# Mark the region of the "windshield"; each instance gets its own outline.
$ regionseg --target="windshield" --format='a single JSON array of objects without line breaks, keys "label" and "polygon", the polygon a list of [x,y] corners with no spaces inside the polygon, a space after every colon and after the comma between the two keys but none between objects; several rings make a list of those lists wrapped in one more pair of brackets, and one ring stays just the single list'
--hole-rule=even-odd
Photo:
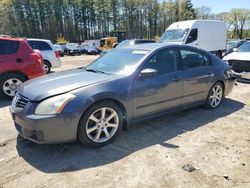
[{"label": "windshield", "polygon": [[160,40],[162,41],[160,42],[180,42],[184,40],[189,30],[190,29],[174,29],[170,30],[166,30],[162,36]]},{"label": "windshield", "polygon": [[247,43],[242,44],[238,50],[238,52],[250,52],[250,42],[245,42]]},{"label": "windshield", "polygon": [[88,66],[86,68],[87,70],[90,69],[101,71],[108,74],[125,75],[129,75],[133,73],[138,65],[139,61],[149,52],[145,50],[143,50],[142,50],[122,49],[124,50],[115,50],[111,52],[106,54],[103,56],[99,58]]}]

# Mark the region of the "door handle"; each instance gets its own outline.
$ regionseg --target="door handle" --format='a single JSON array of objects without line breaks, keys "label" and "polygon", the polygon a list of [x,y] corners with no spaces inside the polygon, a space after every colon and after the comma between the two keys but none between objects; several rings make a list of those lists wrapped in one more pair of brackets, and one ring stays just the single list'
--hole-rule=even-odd
[{"label": "door handle", "polygon": [[21,63],[23,62],[22,58],[18,58],[17,57],[16,62]]},{"label": "door handle", "polygon": [[175,77],[171,79],[174,81],[177,82],[181,81],[180,80],[180,78],[176,77]]}]

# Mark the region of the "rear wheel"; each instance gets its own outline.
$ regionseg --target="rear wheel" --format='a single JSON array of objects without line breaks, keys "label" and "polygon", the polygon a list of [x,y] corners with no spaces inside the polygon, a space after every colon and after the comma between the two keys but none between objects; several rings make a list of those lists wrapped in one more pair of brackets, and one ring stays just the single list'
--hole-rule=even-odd
[{"label": "rear wheel", "polygon": [[119,107],[114,103],[110,101],[105,101],[94,105],[85,113],[84,114],[79,124],[78,131],[78,137],[81,142],[87,145],[97,147],[106,145],[112,142],[120,131],[122,127],[122,113]]},{"label": "rear wheel", "polygon": [[210,90],[208,94],[205,106],[209,109],[214,109],[219,107],[222,101],[224,94],[224,88],[222,84],[218,82],[214,84]]},{"label": "rear wheel", "polygon": [[0,95],[4,97],[4,98],[11,99],[14,97],[19,86],[25,81],[26,81],[25,77],[19,74],[14,73],[10,73],[5,75],[0,78]]},{"label": "rear wheel", "polygon": [[51,65],[48,61],[44,61],[44,68],[46,72],[46,74],[50,73],[51,71]]}]

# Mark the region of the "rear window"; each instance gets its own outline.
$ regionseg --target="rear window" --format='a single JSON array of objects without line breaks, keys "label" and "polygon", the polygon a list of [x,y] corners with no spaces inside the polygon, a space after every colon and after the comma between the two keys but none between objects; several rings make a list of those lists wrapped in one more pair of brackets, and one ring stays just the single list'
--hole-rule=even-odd
[{"label": "rear window", "polygon": [[19,45],[20,45],[18,41],[2,40],[0,40],[0,53],[1,55],[14,54],[18,51],[19,47]]},{"label": "rear window", "polygon": [[41,51],[50,50],[52,50],[51,46],[47,43],[42,41],[28,41],[29,45],[33,48],[31,49],[37,49]]}]

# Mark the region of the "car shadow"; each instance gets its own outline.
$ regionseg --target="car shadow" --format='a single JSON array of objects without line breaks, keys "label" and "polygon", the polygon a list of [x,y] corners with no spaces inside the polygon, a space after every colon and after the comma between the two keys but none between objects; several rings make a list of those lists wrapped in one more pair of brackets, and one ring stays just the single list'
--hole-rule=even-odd
[{"label": "car shadow", "polygon": [[69,144],[43,145],[39,145],[23,139],[19,136],[18,136],[16,148],[20,157],[21,157],[31,165],[41,171],[48,173],[68,172],[80,170],[112,163],[125,157],[135,152],[144,148],[158,144],[166,148],[175,149],[181,147],[181,146],[168,143],[169,140],[177,136],[205,125],[209,127],[208,123],[212,122],[219,118],[227,116],[243,108],[245,104],[231,99],[225,99],[224,103],[217,109],[213,110],[207,110],[201,107],[195,108],[188,110],[170,114],[134,124],[127,132],[123,131],[121,133],[113,143],[101,148],[92,148],[84,146],[78,142]]},{"label": "car shadow", "polygon": [[10,106],[12,101],[11,100],[7,100],[0,97],[0,108],[1,108],[5,107]]}]

